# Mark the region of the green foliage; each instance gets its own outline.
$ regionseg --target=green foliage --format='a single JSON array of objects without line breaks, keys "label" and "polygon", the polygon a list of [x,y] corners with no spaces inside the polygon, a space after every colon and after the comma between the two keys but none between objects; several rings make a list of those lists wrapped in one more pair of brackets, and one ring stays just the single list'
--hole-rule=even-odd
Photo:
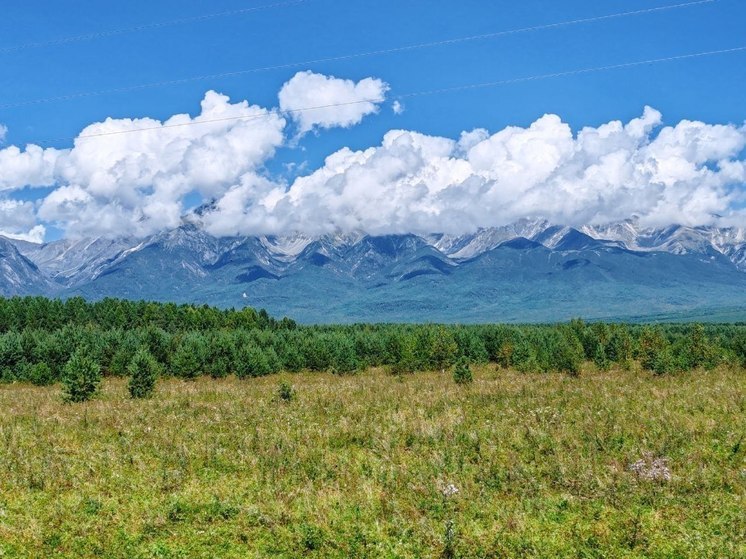
[{"label": "green foliage", "polygon": [[735,333],[730,338],[730,343],[729,348],[733,353],[738,363],[741,367],[746,367],[746,330],[743,330]]},{"label": "green foliage", "polygon": [[487,363],[489,360],[489,355],[486,349],[483,339],[479,336],[478,331],[472,328],[459,327],[454,330],[453,334],[458,348],[458,352],[461,357],[465,357],[469,362],[476,363]]},{"label": "green foliage", "polygon": [[244,345],[238,349],[237,360],[235,366],[235,371],[237,376],[242,379],[259,377],[269,375],[280,371],[281,364],[279,359],[272,348],[264,349],[254,345]]},{"label": "green foliage", "polygon": [[154,390],[160,367],[155,359],[147,349],[142,348],[134,354],[128,366],[128,370],[130,377],[128,387],[131,398],[145,398],[150,396]]},{"label": "green foliage", "polygon": [[646,362],[645,367],[656,375],[672,374],[683,370],[683,365],[681,356],[675,354],[671,345],[667,344],[654,352]]},{"label": "green foliage", "polygon": [[380,365],[396,375],[421,371],[450,369],[462,356],[472,364],[491,363],[523,372],[562,372],[577,376],[585,362],[594,362],[596,370],[631,369],[636,361],[643,369],[659,374],[701,369],[711,370],[720,365],[746,364],[746,324],[666,324],[651,326],[628,324],[586,323],[578,319],[562,325],[496,325],[372,324],[300,326],[287,319],[276,321],[265,312],[248,309],[225,311],[203,306],[132,302],[109,299],[90,304],[81,299],[58,301],[35,298],[0,299],[0,382],[34,382],[45,384],[60,381],[65,365],[74,353],[82,352],[99,365],[103,373],[126,377],[131,359],[140,348],[146,348],[165,374],[191,380],[206,374],[219,379],[235,374],[242,378],[257,377],[283,371],[329,371],[344,375]]},{"label": "green foliage", "polygon": [[596,366],[601,370],[608,370],[611,365],[611,361],[608,357],[606,348],[600,341],[596,345],[596,349],[593,356],[593,361]]},{"label": "green foliage", "polygon": [[633,340],[627,325],[622,324],[618,324],[612,326],[609,342],[605,349],[607,357],[611,362],[627,365],[633,358]]},{"label": "green foliage", "polygon": [[297,372],[303,369],[306,364],[303,355],[299,349],[299,343],[296,338],[288,338],[283,336],[279,336],[275,351],[281,363],[281,369],[291,372]]},{"label": "green foliage", "polygon": [[661,370],[661,365],[666,361],[668,361],[667,357],[663,354],[669,351],[670,342],[664,337],[660,329],[647,326],[642,329],[638,343],[638,355],[641,364],[644,369],[657,371]]},{"label": "green foliage", "polygon": [[207,350],[206,371],[212,378],[223,378],[229,375],[232,371],[233,365],[235,361],[235,349],[232,338],[227,332],[219,331],[213,333],[209,341]]},{"label": "green foliage", "polygon": [[[251,308],[222,310],[207,306],[181,305],[140,301],[131,301],[108,298],[92,303],[86,302],[82,297],[74,297],[64,301],[39,297],[14,297],[8,299],[0,298],[0,332],[19,331],[26,329],[58,330],[66,326],[84,327],[89,326],[104,330],[122,329],[128,331],[145,328],[161,329],[170,332],[178,332],[187,329],[205,331],[226,328],[284,330],[291,330],[298,327],[293,320],[286,318],[278,321],[271,317],[263,310],[257,311]],[[149,349],[158,360],[163,362],[155,347]]]},{"label": "green foliage", "polygon": [[140,347],[140,341],[137,336],[132,333],[126,333],[119,343],[112,357],[109,367],[109,372],[115,376],[125,376],[129,373],[128,368],[134,355]]},{"label": "green foliage", "polygon": [[28,380],[33,384],[39,386],[51,385],[55,380],[52,370],[45,362],[39,362],[29,365],[28,364],[27,373]]},{"label": "green foliage", "polygon": [[187,334],[177,343],[177,347],[171,358],[170,365],[170,370],[173,375],[186,380],[193,380],[205,372],[208,348],[204,336],[200,333],[192,332]]},{"label": "green foliage", "polygon": [[416,349],[416,339],[413,335],[405,333],[393,333],[387,337],[386,343],[387,360],[390,365],[391,374],[398,375],[412,373],[422,368],[417,358]]},{"label": "green foliage", "polygon": [[333,364],[331,370],[336,374],[349,374],[354,373],[361,368],[361,362],[358,357],[355,348],[354,341],[345,336],[337,335],[335,341],[332,357]]},{"label": "green foliage", "polygon": [[13,370],[19,367],[24,362],[24,348],[22,344],[22,336],[16,332],[9,332],[0,336],[0,369],[9,369]]},{"label": "green foliage", "polygon": [[101,381],[101,373],[100,366],[84,351],[75,352],[64,367],[62,380],[63,386],[63,393],[65,401],[72,402],[82,402],[90,400],[95,394]]},{"label": "green foliage", "polygon": [[468,360],[465,356],[459,359],[454,368],[453,375],[453,379],[456,384],[469,384],[473,382],[473,375]]},{"label": "green foliage", "polygon": [[292,401],[296,395],[295,390],[291,384],[287,380],[282,380],[278,386],[277,393],[280,400],[287,402]]},{"label": "green foliage", "polygon": [[680,351],[682,358],[682,364],[685,369],[690,369],[703,368],[710,370],[717,366],[720,359],[715,345],[713,341],[707,337],[704,326],[700,324],[695,324],[684,338],[683,345]]}]

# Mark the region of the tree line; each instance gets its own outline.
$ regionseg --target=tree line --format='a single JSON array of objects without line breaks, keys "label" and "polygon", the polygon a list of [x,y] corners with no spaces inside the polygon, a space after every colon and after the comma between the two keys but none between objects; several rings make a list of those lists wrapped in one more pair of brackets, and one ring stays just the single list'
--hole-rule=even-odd
[{"label": "tree line", "polygon": [[559,372],[578,375],[584,362],[593,362],[597,368],[631,367],[634,362],[659,375],[702,368],[707,370],[721,364],[746,367],[746,326],[738,324],[676,324],[654,325],[588,323],[578,320],[553,325],[503,325],[365,324],[322,326],[301,326],[289,319],[276,320],[260,309],[222,310],[211,307],[108,299],[90,304],[79,297],[63,301],[32,297],[0,299],[0,382],[29,382],[41,385],[63,382],[68,388],[74,385],[95,386],[101,376],[129,376],[131,393],[147,395],[156,377],[172,376],[190,380],[205,374],[218,379],[232,374],[240,378],[258,377],[282,371],[329,371],[347,375],[367,367],[384,366],[395,375],[425,370],[449,370],[459,362],[467,364],[489,363],[526,372]]}]

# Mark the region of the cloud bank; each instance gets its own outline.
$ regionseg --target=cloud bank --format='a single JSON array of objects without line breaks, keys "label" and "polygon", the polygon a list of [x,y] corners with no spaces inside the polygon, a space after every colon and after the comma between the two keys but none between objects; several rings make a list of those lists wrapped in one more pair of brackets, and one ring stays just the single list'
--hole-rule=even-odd
[{"label": "cloud bank", "polygon": [[293,182],[288,189],[248,181],[232,187],[205,221],[207,228],[219,234],[283,233],[301,227],[308,233],[359,230],[377,234],[395,233],[468,232],[476,228],[508,224],[523,217],[542,217],[561,224],[601,224],[637,216],[645,225],[690,224],[743,224],[743,213],[735,208],[742,201],[746,164],[739,156],[746,145],[746,127],[683,121],[675,126],[661,127],[661,114],[648,106],[642,116],[624,124],[616,120],[595,128],[585,127],[576,134],[557,115],[545,115],[526,128],[508,127],[494,134],[480,129],[464,133],[456,140],[396,129],[386,134],[381,145],[361,151],[341,150],[329,156],[322,168]]},{"label": "cloud bank", "polygon": [[[206,92],[198,116],[176,115],[163,122],[151,119],[108,119],[85,128],[69,150],[9,146],[0,150],[0,233],[39,241],[49,223],[61,228],[70,236],[145,235],[181,224],[186,199],[196,193],[215,202],[201,218],[207,230],[217,235],[244,235],[363,231],[375,234],[397,233],[468,232],[480,227],[503,225],[524,217],[542,217],[563,225],[601,224],[637,216],[642,224],[745,225],[744,212],[746,126],[688,121],[665,127],[659,112],[647,106],[640,117],[626,123],[615,121],[574,131],[557,115],[544,115],[527,127],[511,126],[494,133],[481,129],[463,132],[458,138],[435,137],[409,130],[390,130],[379,145],[355,152],[346,147],[328,156],[321,167],[289,184],[264,169],[280,146],[293,145],[299,134],[330,128],[352,126],[379,109],[389,86],[371,77],[356,82],[301,71],[282,87],[276,110],[235,101],[213,91]],[[36,203],[13,199],[15,190],[52,186]],[[296,109],[336,104],[307,112]]]}]

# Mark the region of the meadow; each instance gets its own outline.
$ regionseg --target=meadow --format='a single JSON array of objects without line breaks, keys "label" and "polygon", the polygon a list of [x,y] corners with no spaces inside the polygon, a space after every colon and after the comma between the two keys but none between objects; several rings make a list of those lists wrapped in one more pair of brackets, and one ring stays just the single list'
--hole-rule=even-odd
[{"label": "meadow", "polygon": [[126,377],[106,377],[92,401],[65,404],[60,385],[35,386],[23,381],[0,385],[0,557],[156,558],[336,557],[340,558],[511,557],[746,558],[746,376],[741,366],[725,365],[664,374],[643,370],[638,362],[601,368],[586,360],[575,374],[521,371],[492,364],[472,364],[473,383],[456,385],[449,370],[394,375],[389,368],[373,367],[348,375],[304,371],[247,378],[161,378],[150,398],[130,399]]}]

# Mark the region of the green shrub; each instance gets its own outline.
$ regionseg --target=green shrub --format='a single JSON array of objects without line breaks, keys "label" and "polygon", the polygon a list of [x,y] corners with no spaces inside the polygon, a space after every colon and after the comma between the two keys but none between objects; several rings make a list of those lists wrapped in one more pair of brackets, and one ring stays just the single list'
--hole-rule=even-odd
[{"label": "green shrub", "polygon": [[453,336],[457,345],[459,355],[468,359],[469,362],[476,363],[487,363],[489,360],[489,355],[482,338],[472,328],[458,327],[453,332]]},{"label": "green shrub", "polygon": [[557,328],[559,329],[550,329],[546,334],[547,343],[543,348],[546,352],[544,370],[565,373],[575,376],[579,375],[584,357],[584,350],[582,345],[569,329]]},{"label": "green shrub", "polygon": [[604,371],[610,368],[611,363],[608,357],[606,347],[600,342],[598,342],[593,356],[593,361],[597,368]]},{"label": "green shrub", "polygon": [[145,398],[151,395],[154,389],[159,372],[159,365],[153,356],[145,349],[140,349],[134,355],[127,368],[130,376],[128,387],[131,398]]},{"label": "green shrub", "polygon": [[292,401],[295,397],[295,391],[292,385],[288,381],[284,380],[280,382],[277,392],[279,399],[286,402]]},{"label": "green shrub", "polygon": [[628,365],[633,356],[633,341],[628,328],[626,325],[615,325],[612,329],[609,342],[605,349],[608,357],[611,361],[621,364],[624,366]]},{"label": "green shrub", "polygon": [[421,368],[416,353],[416,340],[414,336],[405,332],[395,332],[390,335],[386,341],[387,353],[387,358],[391,366],[391,373],[396,375],[412,373]]},{"label": "green shrub", "polygon": [[35,385],[40,386],[44,386],[52,384],[55,380],[51,368],[45,363],[41,362],[28,366],[27,376],[29,381]]},{"label": "green shrub", "polygon": [[336,374],[347,374],[354,373],[361,368],[361,364],[356,352],[353,340],[343,336],[336,336],[337,339],[334,348],[332,366],[332,372]]},{"label": "green shrub", "polygon": [[19,366],[24,361],[24,350],[22,342],[22,336],[15,332],[10,332],[0,336],[0,369],[6,368],[12,370]]},{"label": "green shrub", "polygon": [[128,369],[134,355],[137,351],[139,347],[139,343],[135,336],[131,334],[127,334],[120,342],[112,357],[109,367],[110,374],[120,377],[125,376],[130,373]]},{"label": "green shrub", "polygon": [[234,358],[235,350],[231,338],[226,334],[222,332],[217,332],[210,340],[208,351],[209,356],[206,365],[206,369],[208,373],[214,379],[226,377],[231,373],[235,357]]},{"label": "green shrub", "polygon": [[95,394],[101,381],[101,372],[100,367],[87,353],[79,350],[73,354],[64,367],[62,380],[63,386],[63,394],[65,401],[72,402],[82,402],[90,400]]},{"label": "green shrub", "polygon": [[472,372],[470,368],[468,360],[465,358],[461,358],[456,364],[454,368],[453,375],[453,379],[456,384],[468,384],[473,382],[473,377]]},{"label": "green shrub", "polygon": [[[234,367],[236,371],[236,376],[242,379],[246,378],[261,377],[271,374],[277,371],[273,370],[273,365],[268,358],[266,353],[260,348],[256,346],[243,346],[238,351],[238,355]],[[272,351],[276,359],[277,355]]]},{"label": "green shrub", "polygon": [[172,374],[178,377],[188,380],[193,380],[203,373],[207,357],[206,353],[207,349],[204,337],[200,334],[196,333],[190,333],[185,336],[178,345],[174,353],[171,358],[170,365]]},{"label": "green shrub", "polygon": [[685,369],[695,369],[701,367],[710,370],[717,366],[719,359],[719,355],[717,350],[711,339],[707,336],[703,325],[696,324],[692,326],[688,336],[684,340],[680,349],[677,353],[681,355],[682,359],[682,364]]},{"label": "green shrub", "polygon": [[283,343],[279,344],[278,350],[276,352],[281,362],[281,368],[287,371],[294,372],[300,371],[304,368],[305,364],[302,354],[294,342],[283,340]]},{"label": "green shrub", "polygon": [[646,368],[657,375],[671,374],[684,370],[681,357],[674,352],[671,345],[669,344],[652,354],[646,363]]}]

